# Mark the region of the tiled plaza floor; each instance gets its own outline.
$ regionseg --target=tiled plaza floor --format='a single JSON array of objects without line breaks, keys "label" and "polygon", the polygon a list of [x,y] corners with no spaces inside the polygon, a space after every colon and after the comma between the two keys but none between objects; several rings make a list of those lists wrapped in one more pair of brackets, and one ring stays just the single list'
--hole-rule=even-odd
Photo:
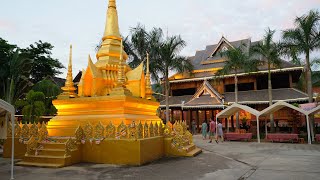
[{"label": "tiled plaza floor", "polygon": [[[198,136],[194,136],[195,142],[199,147],[203,149],[203,153],[193,158],[165,158],[147,165],[136,167],[121,166],[81,163],[73,166],[57,169],[52,169],[15,166],[15,179],[20,180],[70,180],[125,179],[145,179],[149,180],[168,179],[217,179],[221,180],[246,179],[255,179],[259,180],[264,179],[301,179],[305,180],[312,179],[320,179],[320,145],[295,144],[287,143],[263,143],[259,144],[254,142],[240,142],[208,143],[208,140],[203,140]],[[10,163],[9,159],[0,158],[0,180],[5,180],[10,178]]]}]

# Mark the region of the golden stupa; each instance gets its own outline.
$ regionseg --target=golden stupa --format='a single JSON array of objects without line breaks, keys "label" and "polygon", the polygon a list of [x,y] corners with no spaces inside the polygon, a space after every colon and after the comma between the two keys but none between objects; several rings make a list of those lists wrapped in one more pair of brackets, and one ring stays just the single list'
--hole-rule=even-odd
[{"label": "golden stupa", "polygon": [[[159,104],[152,96],[149,67],[149,55],[147,55],[147,66],[145,75],[143,63],[133,70],[126,64],[128,56],[123,49],[122,40],[119,30],[117,9],[115,0],[109,0],[106,25],[100,48],[96,56],[98,62],[94,63],[89,55],[87,68],[83,71],[81,79],[78,85],[78,94],[74,93],[76,89],[72,81],[72,46],[70,46],[70,53],[67,77],[63,91],[53,103],[58,111],[57,115],[46,124],[38,125],[15,125],[21,131],[13,136],[18,139],[16,146],[18,150],[15,155],[20,158],[24,152],[23,161],[17,164],[24,165],[51,167],[61,167],[79,162],[139,165],[158,159],[164,156],[193,156],[201,152],[192,142],[192,136],[187,129],[186,122],[177,122],[173,125],[169,123],[165,126],[156,114]],[[5,143],[4,157],[10,156],[11,139]],[[8,139],[13,138],[9,134]]]}]

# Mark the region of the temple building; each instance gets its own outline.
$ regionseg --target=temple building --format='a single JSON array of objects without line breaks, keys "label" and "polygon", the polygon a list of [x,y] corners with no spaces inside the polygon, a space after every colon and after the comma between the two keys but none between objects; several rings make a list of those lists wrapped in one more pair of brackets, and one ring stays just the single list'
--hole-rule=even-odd
[{"label": "temple building", "polygon": [[[194,56],[189,58],[195,69],[190,73],[176,74],[170,77],[170,99],[169,97],[170,116],[172,121],[179,120],[187,120],[189,127],[193,118],[197,123],[197,129],[200,130],[203,121],[209,121],[209,117],[214,117],[220,111],[235,102],[234,86],[234,74],[229,74],[222,76],[217,76],[217,71],[223,68],[227,59],[222,56],[220,52],[233,48],[237,48],[244,44],[248,52],[250,47],[260,42],[259,41],[253,42],[249,39],[244,39],[230,42],[223,36],[218,43],[213,45],[208,45],[205,50],[197,51]],[[249,73],[243,71],[238,73],[238,103],[251,106],[257,110],[262,110],[268,106],[268,68],[267,63],[262,60],[258,67],[258,71]],[[282,59],[280,68],[272,67],[272,88],[273,102],[284,101],[291,103],[303,103],[307,102],[308,98],[307,94],[297,89],[296,86],[305,67],[297,66]],[[283,124],[287,127],[292,126],[292,112],[285,108],[274,115],[275,121],[279,127]],[[240,123],[244,121],[252,126],[256,126],[255,121],[250,122],[251,118],[250,114],[241,111],[240,116]],[[224,127],[235,127],[236,121],[232,119],[228,121],[223,120]],[[160,106],[162,111],[161,118],[165,120],[165,101],[162,101]]]}]

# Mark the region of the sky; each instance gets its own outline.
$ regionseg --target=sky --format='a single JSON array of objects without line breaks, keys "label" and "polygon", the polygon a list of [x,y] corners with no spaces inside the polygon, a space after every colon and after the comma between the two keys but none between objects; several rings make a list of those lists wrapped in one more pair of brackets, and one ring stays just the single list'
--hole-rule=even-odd
[{"label": "sky", "polygon": [[[182,54],[188,56],[194,55],[196,51],[204,49],[206,45],[217,44],[223,34],[229,41],[239,40],[245,38],[251,38],[253,41],[262,39],[267,26],[278,31],[275,35],[275,40],[279,40],[282,30],[294,27],[294,21],[295,17],[305,14],[312,9],[320,10],[320,0],[163,0],[159,1],[151,0],[117,0],[117,6],[119,18],[119,23],[121,34],[126,36],[130,33],[130,28],[135,27],[139,23],[143,24],[149,30],[153,27],[160,27],[169,35],[181,35],[183,39],[187,42],[187,46],[183,49]],[[59,59],[67,68],[69,49],[69,45],[73,44],[73,72],[75,77],[77,72],[87,66],[88,54],[93,58],[95,57],[95,47],[102,37],[105,25],[108,0],[30,0],[26,1],[16,0],[2,0],[0,14],[0,37],[20,47],[24,48],[37,41],[41,40],[51,43],[54,47],[52,54],[53,57]],[[66,74],[66,69],[64,69],[62,74],[58,76],[65,78]]]}]

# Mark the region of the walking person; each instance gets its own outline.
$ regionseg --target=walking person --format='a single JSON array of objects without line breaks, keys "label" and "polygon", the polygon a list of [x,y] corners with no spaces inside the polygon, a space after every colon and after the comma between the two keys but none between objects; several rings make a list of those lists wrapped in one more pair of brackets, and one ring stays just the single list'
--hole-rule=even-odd
[{"label": "walking person", "polygon": [[217,135],[216,143],[220,142],[219,141],[219,137],[220,138],[222,143],[224,141],[223,132],[223,127],[221,121],[219,121],[217,127],[217,132],[218,130]]},{"label": "walking person", "polygon": [[195,135],[196,133],[196,122],[194,118],[192,121],[192,125],[191,123],[192,127],[192,134]]},{"label": "walking person", "polygon": [[201,129],[202,133],[203,140],[205,140],[207,136],[207,128],[208,130],[206,121],[203,121]]},{"label": "walking person", "polygon": [[214,120],[212,119],[214,118],[210,118],[209,130],[210,134],[209,136],[210,140],[209,143],[212,143],[212,139],[214,138],[216,130],[216,124]]}]

